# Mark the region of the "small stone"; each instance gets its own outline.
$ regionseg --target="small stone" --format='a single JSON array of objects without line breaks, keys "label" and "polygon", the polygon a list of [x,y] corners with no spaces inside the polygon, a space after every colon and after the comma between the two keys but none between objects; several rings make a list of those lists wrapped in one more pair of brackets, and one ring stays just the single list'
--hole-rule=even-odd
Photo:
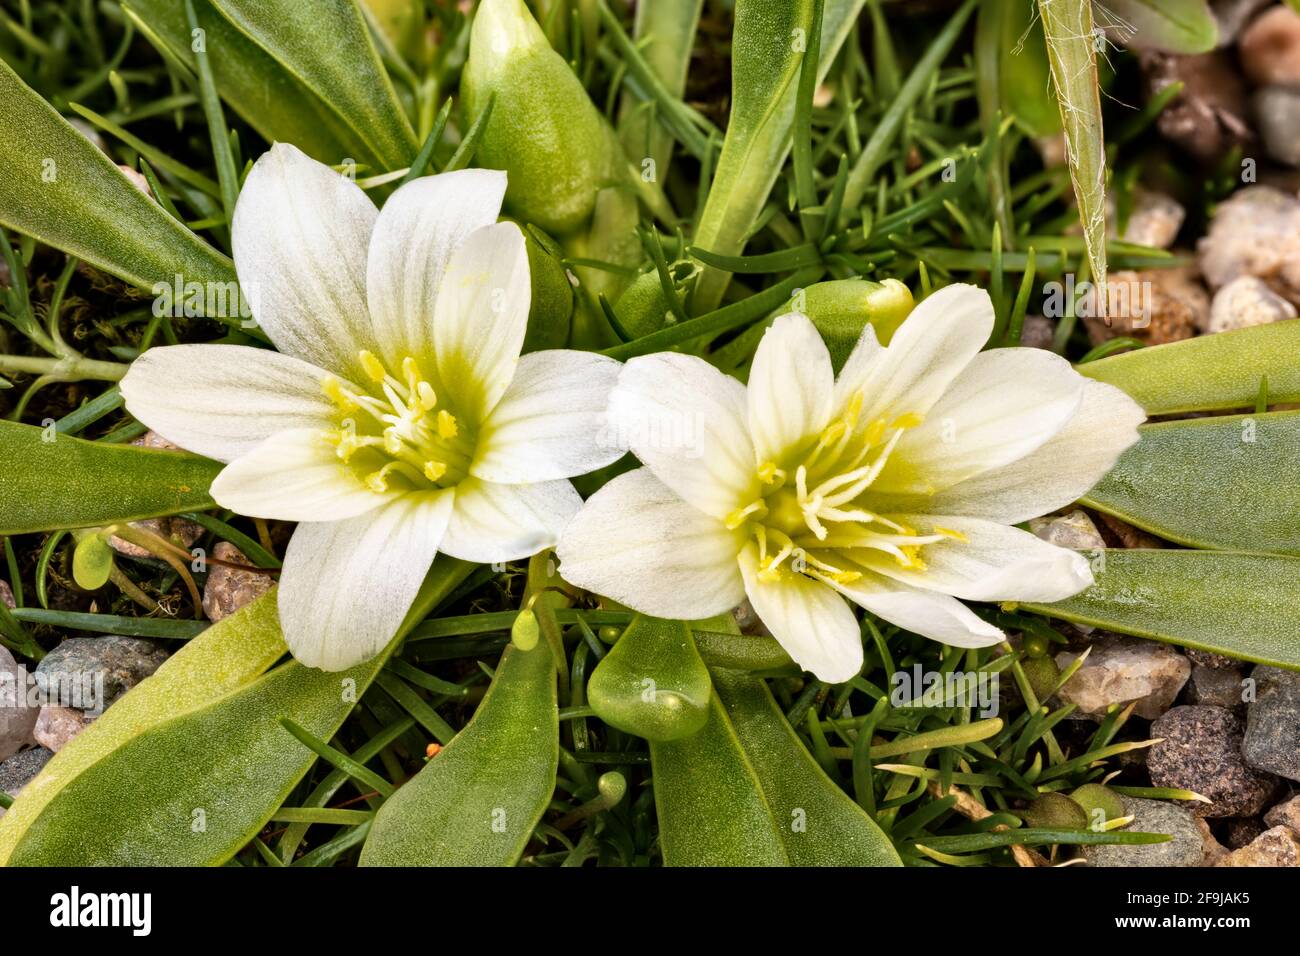
[{"label": "small stone", "polygon": [[[203,535],[203,528],[194,522],[178,517],[160,517],[133,522],[129,526],[154,534],[179,546],[188,549]],[[141,558],[154,557],[149,550],[112,535],[107,541],[113,549],[126,557]],[[153,431],[149,431],[130,443],[141,447],[171,450],[180,450],[177,446]]]},{"label": "small stone", "polygon": [[1219,205],[1212,218],[1207,233],[1198,241],[1197,252],[1200,269],[1210,288],[1217,289],[1241,276],[1252,276],[1262,279],[1277,293],[1295,304],[1300,304],[1300,201],[1284,192],[1267,185],[1251,185],[1239,190],[1229,199]]},{"label": "small stone", "polygon": [[1134,549],[1157,549],[1167,546],[1162,540],[1111,515],[1104,513],[1098,514],[1106,528],[1118,541],[1123,548]]},{"label": "small stone", "polygon": [[1055,328],[1053,321],[1041,315],[1026,315],[1022,328],[1020,344],[1025,347],[1051,349],[1053,344]]},{"label": "small stone", "polygon": [[1256,769],[1282,776],[1294,781],[1300,781],[1300,673],[1258,664],[1251,675],[1255,682],[1255,700],[1248,703],[1246,729],[1242,751],[1247,763]]},{"label": "small stone", "polygon": [[33,729],[39,709],[28,705],[28,673],[25,667],[16,660],[7,648],[0,646],[0,761],[9,757],[31,742]]},{"label": "small stone", "polygon": [[1131,336],[1153,345],[1183,340],[1194,336],[1197,328],[1209,310],[1209,296],[1200,282],[1197,270],[1190,265],[1143,271],[1117,270],[1108,277],[1106,316],[1101,315],[1101,308],[1090,308],[1084,320],[1093,344],[1099,344],[1119,336]]},{"label": "small stone", "polygon": [[16,602],[11,588],[7,581],[0,580],[0,603],[2,603],[8,608],[13,610],[16,606]]},{"label": "small stone", "polygon": [[1274,160],[1289,166],[1300,166],[1300,89],[1287,86],[1268,86],[1259,88],[1252,96],[1252,107],[1259,133],[1266,153]]},{"label": "small stone", "polygon": [[1273,0],[1211,0],[1211,9],[1218,26],[1218,48],[1225,48],[1235,43],[1241,31],[1258,11],[1269,4]]},{"label": "small stone", "polygon": [[1220,288],[1213,297],[1209,319],[1203,331],[1210,334],[1296,318],[1297,310],[1293,304],[1273,291],[1264,281],[1253,276],[1240,276]]},{"label": "small stone", "polygon": [[1228,668],[1216,669],[1197,664],[1192,667],[1191,677],[1187,685],[1187,698],[1189,703],[1214,705],[1230,710],[1244,709],[1242,675],[1240,671]]},{"label": "small stone", "polygon": [[152,194],[147,178],[141,173],[132,167],[124,164],[118,164],[118,168],[135,187],[146,196],[152,196]]},{"label": "small stone", "polygon": [[1092,520],[1084,511],[1076,509],[1064,515],[1052,516],[1030,519],[1029,529],[1039,538],[1056,546],[1077,550],[1100,550],[1106,547],[1105,543]]},{"label": "small stone", "polygon": [[[272,576],[254,571],[244,571],[210,562],[202,600],[205,615],[214,623],[238,610],[264,594],[274,585],[275,580]],[[211,556],[221,561],[252,566],[246,556],[232,544],[223,541],[216,544]]]},{"label": "small stone", "polygon": [[41,745],[56,753],[96,719],[79,709],[50,705],[41,707],[32,736]]},{"label": "small stone", "polygon": [[1238,51],[1244,74],[1256,85],[1283,84],[1300,84],[1300,15],[1284,4],[1280,4],[1266,11],[1249,23],[1239,37]]},{"label": "small stone", "polygon": [[1285,800],[1277,804],[1264,814],[1264,823],[1271,827],[1286,825],[1300,834],[1300,793],[1295,793]]},{"label": "small stone", "polygon": [[1210,804],[1197,802],[1189,809],[1196,815],[1212,817],[1252,816],[1263,810],[1276,790],[1275,778],[1249,768],[1242,757],[1243,724],[1240,719],[1224,708],[1208,705],[1181,705],[1171,709],[1151,724],[1151,736],[1163,740],[1148,750],[1147,766],[1153,786],[1187,789],[1207,797]]},{"label": "small stone", "polygon": [[71,637],[47,654],[35,671],[47,703],[73,707],[98,713],[121,697],[128,690],[153,673],[168,658],[168,653],[155,643],[139,638],[108,635],[100,637]]},{"label": "small stone", "polygon": [[[22,751],[0,762],[0,788],[11,797],[17,797],[23,789],[41,770],[54,754],[43,746]],[[5,813],[4,809],[0,808],[0,817]]]},{"label": "small stone", "polygon": [[[1081,714],[1103,715],[1110,706],[1138,701],[1134,713],[1146,719],[1155,719],[1172,705],[1191,672],[1191,664],[1173,646],[1121,635],[1105,635],[1091,644],[1091,653],[1083,664],[1058,692],[1061,702],[1075,704]],[[1056,661],[1063,671],[1080,655],[1068,651],[1057,654]]]},{"label": "small stone", "polygon": [[770,632],[757,613],[748,599],[746,597],[733,611],[733,616],[739,629],[742,634],[770,636]]},{"label": "small stone", "polygon": [[1277,826],[1264,832],[1248,845],[1229,854],[1215,865],[1224,867],[1300,867],[1300,835],[1286,826]]},{"label": "small stone", "polygon": [[1184,649],[1184,654],[1196,664],[1212,669],[1237,668],[1239,662],[1224,655],[1188,647]]},{"label": "small stone", "polygon": [[1148,97],[1155,96],[1174,83],[1183,83],[1183,89],[1161,112],[1157,119],[1157,128],[1163,136],[1203,162],[1214,163],[1233,147],[1247,141],[1251,134],[1247,120],[1246,89],[1232,56],[1224,50],[1195,55],[1179,55],[1145,51],[1138,58],[1146,78]]},{"label": "small stone", "polygon": [[1171,867],[1196,867],[1202,865],[1206,854],[1204,839],[1193,816],[1186,810],[1172,803],[1158,800],[1123,797],[1126,812],[1135,818],[1124,830],[1128,832],[1150,832],[1167,834],[1172,838],[1169,842],[1150,844],[1086,846],[1083,852],[1090,866],[1110,868],[1148,866]]},{"label": "small stone", "polygon": [[1123,241],[1167,250],[1174,242],[1185,218],[1185,211],[1182,205],[1166,194],[1147,190],[1138,190],[1135,195],[1133,208],[1130,213],[1123,237]]},{"label": "small stone", "polygon": [[1213,866],[1231,851],[1219,843],[1210,827],[1203,818],[1193,816],[1192,818],[1202,839],[1204,854],[1201,866]]}]

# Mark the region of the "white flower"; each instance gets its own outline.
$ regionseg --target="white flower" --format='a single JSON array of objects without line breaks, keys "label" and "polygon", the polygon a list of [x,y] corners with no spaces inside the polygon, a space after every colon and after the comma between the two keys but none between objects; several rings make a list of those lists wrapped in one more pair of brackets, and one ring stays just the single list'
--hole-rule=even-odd
[{"label": "white flower", "polygon": [[559,350],[520,355],[531,301],[525,240],[516,224],[496,222],[506,186],[505,173],[473,169],[418,179],[399,188],[379,211],[355,183],[280,143],[255,164],[240,195],[232,226],[235,263],[242,288],[254,292],[255,319],[280,352],[233,345],[189,345],[151,349],[135,361],[121,386],[130,413],[181,448],[229,463],[211,487],[216,502],[243,515],[300,522],[286,550],[278,600],[285,640],[299,662],[336,671],[374,656],[393,638],[438,550],[472,562],[520,559],[551,545],[582,502],[568,478],[608,464],[622,452],[598,441],[619,363],[596,354]]},{"label": "white flower", "polygon": [[566,580],[655,616],[694,620],[725,612],[747,595],[757,613],[796,662],[825,681],[842,682],[859,673],[863,658],[858,621],[843,597],[906,629],[958,647],[987,647],[1005,636],[958,601],[1054,601],[1076,593],[1092,583],[1088,560],[1010,526],[1061,507],[1081,497],[1137,438],[1141,409],[1121,391],[1079,376],[1060,356],[1028,347],[980,351],[993,326],[988,294],[967,284],[938,290],[917,307],[884,348],[869,325],[836,379],[826,347],[809,319],[785,314],[766,332],[755,355],[748,388],[698,358],[665,352],[628,361],[611,396],[610,422],[647,467],[617,477],[593,496],[563,534],[558,550]]}]

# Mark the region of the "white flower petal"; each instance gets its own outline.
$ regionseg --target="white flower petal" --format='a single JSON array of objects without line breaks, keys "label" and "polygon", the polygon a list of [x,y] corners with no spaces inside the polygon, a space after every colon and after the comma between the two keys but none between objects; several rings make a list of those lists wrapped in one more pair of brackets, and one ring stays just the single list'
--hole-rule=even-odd
[{"label": "white flower petal", "polygon": [[1062,357],[1038,348],[1005,348],[977,354],[927,414],[924,423],[906,432],[873,487],[877,492],[931,494],[973,476],[1024,457],[1058,433],[1078,411],[1086,382]]},{"label": "white flower petal", "polygon": [[453,252],[475,230],[496,223],[506,188],[506,173],[497,170],[465,169],[416,179],[397,189],[380,210],[369,245],[366,290],[375,334],[383,355],[397,369],[404,357],[432,353],[432,334],[435,298]]},{"label": "white flower petal", "polygon": [[748,421],[757,459],[782,464],[788,452],[820,434],[830,417],[834,377],[829,352],[812,322],[805,315],[790,313],[778,317],[765,332],[757,348],[748,380]]},{"label": "white flower petal", "polygon": [[757,548],[750,543],[741,554],[740,561],[746,593],[756,613],[775,638],[799,666],[829,683],[842,683],[858,675],[864,660],[859,624],[851,608],[831,587],[802,574],[783,572],[777,582],[759,581]]},{"label": "white flower petal", "polygon": [[745,386],[699,358],[673,353],[658,353],[632,359],[625,365],[610,399],[609,422],[620,445],[629,448],[661,481],[689,503],[715,518],[723,518],[755,498],[758,489],[755,453],[748,431]]},{"label": "white flower petal", "polygon": [[1138,440],[1137,426],[1146,418],[1140,407],[1124,393],[1113,386],[1091,381],[1086,384],[1079,410],[1063,429],[1034,452],[1003,467],[987,471],[926,499],[913,499],[906,507],[937,513],[983,517],[999,523],[1014,524],[1054,511],[1081,498],[1112,468],[1122,453]]},{"label": "white flower petal", "polygon": [[248,175],[238,201],[232,223],[233,252],[241,290],[251,304],[254,318],[280,351],[358,381],[357,354],[361,349],[375,350],[365,291],[367,248],[378,210],[362,190],[352,181],[287,144],[277,143],[259,159]]},{"label": "white flower petal", "polygon": [[453,254],[438,291],[434,308],[433,335],[439,377],[444,387],[450,390],[457,415],[465,415],[474,426],[482,423],[507,389],[513,377],[526,331],[531,294],[528,262],[524,237],[516,224],[507,222],[481,228],[470,234]]},{"label": "white flower petal", "polygon": [[183,345],[151,348],[134,361],[119,386],[130,414],[180,448],[221,461],[230,461],[246,453],[272,434],[292,428],[328,428],[337,409],[321,390],[322,371],[298,359],[266,349],[229,345]]},{"label": "white flower petal", "polygon": [[336,672],[373,658],[390,643],[408,611],[435,556],[452,508],[452,491],[408,493],[395,498],[373,512],[346,520],[302,523],[295,530],[287,549],[278,592],[279,616],[287,645],[300,664]]},{"label": "white flower petal", "polygon": [[517,484],[571,477],[593,471],[617,460],[624,454],[605,425],[610,393],[623,367],[617,361],[595,353],[566,350],[551,350],[522,355],[514,379],[479,431],[475,459],[469,471],[477,477],[500,483]]},{"label": "white flower petal", "polygon": [[718,521],[689,505],[659,481],[647,467],[614,478],[592,496],[562,534],[557,550],[564,580],[653,616],[690,620],[706,618],[732,609],[744,598],[744,586],[736,558],[744,538]]},{"label": "white flower petal", "polygon": [[581,498],[568,480],[549,481],[515,485],[499,484],[471,477],[456,485],[454,507],[442,550],[453,557],[480,563],[502,562],[528,557],[556,543],[562,530],[581,506]]},{"label": "white flower petal", "polygon": [[[972,285],[957,284],[935,291],[913,310],[875,361],[859,363],[842,371],[840,392],[847,396],[860,389],[864,402],[860,420],[869,423],[882,416],[893,417],[907,413],[925,415],[944,394],[955,379],[984,345],[993,327],[994,315],[991,301],[985,291]],[[851,380],[845,372],[857,377]]]},{"label": "white flower petal", "polygon": [[969,648],[993,646],[1006,638],[1001,630],[985,622],[959,601],[950,596],[912,588],[903,583],[865,574],[860,580],[851,583],[834,585],[835,589],[879,617],[905,629],[948,645]]},{"label": "white flower petal", "polygon": [[334,446],[325,441],[321,428],[291,429],[274,435],[225,467],[212,484],[212,497],[223,506],[246,516],[295,521],[340,521],[365,513],[391,500],[394,494],[378,494],[370,491],[356,473],[337,458]]},{"label": "white flower petal", "polygon": [[845,407],[856,391],[863,390],[870,380],[877,363],[882,360],[885,349],[880,345],[873,325],[869,323],[864,326],[857,342],[841,369],[834,386],[832,407],[837,412]]},{"label": "white flower petal", "polygon": [[958,533],[962,538],[951,538],[925,545],[921,552],[925,570],[904,569],[888,554],[866,562],[866,566],[884,576],[920,588],[976,601],[1058,601],[1078,593],[1093,583],[1089,562],[1083,554],[1046,543],[1028,532],[986,520],[957,516],[913,515],[890,515],[889,518],[929,535],[940,529]]}]

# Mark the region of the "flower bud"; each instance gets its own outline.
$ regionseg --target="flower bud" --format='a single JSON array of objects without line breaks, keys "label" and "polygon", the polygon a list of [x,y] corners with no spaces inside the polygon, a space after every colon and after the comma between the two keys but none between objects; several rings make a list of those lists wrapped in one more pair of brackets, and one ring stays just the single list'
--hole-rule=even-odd
[{"label": "flower bud", "polygon": [[871,323],[881,344],[887,344],[914,306],[910,289],[895,278],[877,282],[859,279],[825,281],[809,286],[789,301],[782,311],[800,311],[807,315],[821,334],[830,352],[834,369],[838,372],[858,340],[865,325]]},{"label": "flower bud", "polygon": [[492,112],[476,152],[477,165],[508,171],[509,179],[505,202],[508,211],[560,237],[580,229],[591,217],[600,188],[626,180],[626,161],[613,131],[566,62],[553,48],[521,0],[483,0],[474,18],[468,58],[460,83],[467,126],[483,112],[490,97],[495,96]]},{"label": "flower bud", "polygon": [[540,626],[535,612],[528,607],[519,612],[512,625],[511,632],[512,644],[521,651],[529,651],[536,647],[540,638]]},{"label": "flower bud", "polygon": [[568,340],[574,305],[573,289],[562,261],[562,252],[551,238],[533,225],[522,228],[529,262],[531,285],[531,300],[527,331],[522,351],[526,353],[539,350],[562,348]]}]

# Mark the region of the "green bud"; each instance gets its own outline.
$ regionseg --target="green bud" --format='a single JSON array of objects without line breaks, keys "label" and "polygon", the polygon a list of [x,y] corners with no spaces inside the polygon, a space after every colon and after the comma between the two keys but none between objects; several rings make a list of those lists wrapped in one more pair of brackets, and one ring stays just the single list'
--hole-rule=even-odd
[{"label": "green bud", "polygon": [[73,578],[80,588],[90,591],[98,590],[107,582],[114,567],[113,552],[102,534],[96,531],[85,534],[78,539],[74,551],[72,565]]},{"label": "green bud", "polygon": [[600,641],[607,645],[612,645],[616,643],[620,637],[622,632],[621,629],[612,625],[604,625],[599,628],[597,635]]},{"label": "green bud", "polygon": [[564,59],[554,51],[522,0],[483,0],[475,16],[461,88],[467,124],[478,117],[494,94],[493,110],[475,155],[479,166],[505,170],[509,177],[505,206],[510,212],[559,236],[579,230],[591,217],[600,188],[626,181],[627,165],[616,136]]},{"label": "green bud", "polygon": [[1069,797],[1059,793],[1046,793],[1034,800],[1021,814],[1029,827],[1046,828],[1087,829],[1090,821],[1085,809]]},{"label": "green bud", "polygon": [[820,332],[830,352],[834,369],[838,373],[858,340],[865,325],[871,323],[881,344],[888,344],[894,333],[911,312],[914,304],[910,290],[900,281],[892,278],[879,282],[858,279],[844,279],[816,283],[802,290],[786,304],[782,311],[798,311],[807,315]]},{"label": "green bud", "polygon": [[1043,634],[1030,632],[1024,635],[1022,645],[1027,655],[1032,658],[1042,657],[1049,651],[1051,642]]},{"label": "green bud", "polygon": [[623,799],[627,790],[627,780],[619,771],[608,771],[599,777],[597,783],[597,789],[605,806],[611,808],[618,805]]},{"label": "green bud", "polygon": [[[661,329],[674,321],[659,274],[655,269],[637,277],[616,301],[615,310],[624,329],[632,338],[639,338]],[[670,266],[669,271],[680,298],[684,299],[688,293],[691,279],[700,271],[695,262],[680,260]]]},{"label": "green bud", "polygon": [[1060,677],[1060,669],[1053,657],[1047,655],[1040,657],[1031,657],[1021,661],[1021,666],[1028,682],[1040,704],[1053,692]]},{"label": "green bud", "polygon": [[1119,795],[1109,788],[1099,783],[1088,783],[1077,788],[1071,795],[1071,799],[1082,806],[1089,819],[1089,824],[1092,828],[1100,830],[1106,823],[1126,816],[1127,812]]},{"label": "green bud", "polygon": [[523,347],[525,353],[540,350],[562,348],[568,340],[574,305],[573,289],[562,261],[562,252],[552,239],[535,226],[525,226],[521,229],[525,237],[530,271],[532,297],[528,321],[528,328]]},{"label": "green bud", "polygon": [[535,613],[530,609],[526,608],[518,614],[512,625],[511,632],[512,644],[522,651],[530,651],[538,644],[540,637],[540,627]]}]

